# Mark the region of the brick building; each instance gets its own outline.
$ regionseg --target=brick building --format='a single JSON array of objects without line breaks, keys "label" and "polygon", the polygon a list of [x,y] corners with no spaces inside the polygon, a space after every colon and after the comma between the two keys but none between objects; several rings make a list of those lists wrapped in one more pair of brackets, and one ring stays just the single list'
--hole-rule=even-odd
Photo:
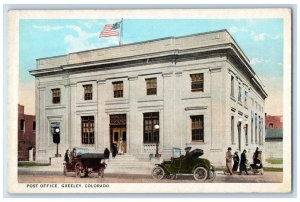
[{"label": "brick building", "polygon": [[268,159],[282,159],[283,157],[282,152],[283,154],[283,125],[282,116],[272,116],[268,115],[267,117],[266,115],[266,120],[265,127],[266,125],[265,148],[266,153],[265,157]]},{"label": "brick building", "polygon": [[35,155],[36,139],[35,141],[36,135],[36,127],[35,116],[33,115],[28,115],[24,114],[24,106],[20,105],[18,105],[18,161],[34,161],[35,159]]},{"label": "brick building", "polygon": [[266,128],[282,128],[282,124],[283,124],[282,120],[282,116],[273,116],[269,115],[267,116],[266,117],[266,122],[265,124]]}]

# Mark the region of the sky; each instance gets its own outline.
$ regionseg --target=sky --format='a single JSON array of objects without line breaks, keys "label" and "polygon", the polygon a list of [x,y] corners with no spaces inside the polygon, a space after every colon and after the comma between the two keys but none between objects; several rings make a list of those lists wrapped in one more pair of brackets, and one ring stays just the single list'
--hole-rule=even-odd
[{"label": "sky", "polygon": [[[283,93],[283,19],[123,19],[123,44],[173,36],[180,36],[224,29],[228,30],[249,59],[252,67],[263,83],[268,94],[265,105],[266,113],[272,115],[282,115]],[[25,113],[30,114],[35,114],[34,84],[35,78],[29,74],[29,70],[36,69],[36,59],[41,58],[67,54],[73,52],[106,47],[118,45],[118,37],[99,38],[99,35],[105,24],[116,22],[121,19],[97,19],[93,20],[89,19],[63,19],[57,20],[45,19],[41,20],[37,19],[23,19],[19,21],[20,26],[19,33],[20,38],[19,61],[20,66],[19,79],[19,104],[25,105]]]}]

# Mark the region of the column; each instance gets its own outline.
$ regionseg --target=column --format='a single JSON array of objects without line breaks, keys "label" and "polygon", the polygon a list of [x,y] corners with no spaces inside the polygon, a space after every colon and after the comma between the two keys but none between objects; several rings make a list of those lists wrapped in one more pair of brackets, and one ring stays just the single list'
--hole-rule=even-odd
[{"label": "column", "polygon": [[[175,85],[174,81],[173,72],[169,71],[171,72],[165,72],[162,74],[163,78],[163,85],[164,89],[163,92],[164,104],[163,125],[160,126],[160,131],[162,127],[164,132],[162,137],[160,132],[160,139],[162,142],[160,140],[160,145],[159,146],[160,150],[167,150],[167,152],[172,149],[173,145],[174,132],[174,126],[175,124],[174,119],[175,115],[174,113],[175,109],[174,102],[175,96],[174,92],[175,90],[174,85]],[[160,123],[162,122],[160,119]]]},{"label": "column", "polygon": [[[70,84],[69,87],[69,95],[70,99],[69,110],[69,134],[70,132],[69,139],[70,147],[72,148],[76,146],[78,146],[77,143],[78,135],[79,135],[79,139],[81,136],[81,134],[80,134],[76,134],[76,97],[76,91],[77,85],[76,83],[74,84]],[[77,126],[80,127],[82,126]]]},{"label": "column", "polygon": [[142,122],[141,120],[137,120],[137,94],[137,90],[138,76],[131,76],[128,78],[129,82],[129,93],[128,97],[129,101],[129,113],[127,113],[127,152],[130,153],[140,153],[141,146],[143,143],[143,134],[139,133],[138,131],[138,127],[135,126],[140,122]]},{"label": "column", "polygon": [[105,100],[107,93],[105,92],[105,88],[106,80],[104,79],[97,81],[97,115],[98,113],[97,119],[98,117],[97,124],[97,134],[96,134],[98,138],[97,139],[97,150],[104,151],[104,150],[107,146],[108,149],[110,149],[110,143],[109,124],[109,120],[107,120],[107,115],[105,112]]}]

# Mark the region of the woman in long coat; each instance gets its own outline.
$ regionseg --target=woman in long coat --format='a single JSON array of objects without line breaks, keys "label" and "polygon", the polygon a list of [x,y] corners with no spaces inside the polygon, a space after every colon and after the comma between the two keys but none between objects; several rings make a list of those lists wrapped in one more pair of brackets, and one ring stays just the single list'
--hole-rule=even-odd
[{"label": "woman in long coat", "polygon": [[240,174],[239,172],[240,176],[244,170],[246,173],[247,176],[248,174],[246,164],[247,163],[246,150],[243,150],[242,154],[241,154],[240,169]]},{"label": "woman in long coat", "polygon": [[239,164],[239,159],[240,161],[239,156],[237,150],[234,154],[233,158],[234,164],[232,170],[233,172],[237,172]]}]

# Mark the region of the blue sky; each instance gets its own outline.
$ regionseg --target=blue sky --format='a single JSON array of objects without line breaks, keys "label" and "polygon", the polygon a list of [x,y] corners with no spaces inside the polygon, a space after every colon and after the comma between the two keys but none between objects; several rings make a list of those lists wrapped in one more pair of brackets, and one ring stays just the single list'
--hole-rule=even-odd
[{"label": "blue sky", "polygon": [[[241,48],[250,60],[252,67],[264,83],[269,96],[266,101],[266,109],[268,114],[282,114],[282,101],[278,103],[271,102],[271,100],[282,100],[283,64],[283,19],[277,19],[177,19],[124,19],[123,40],[124,44],[172,36],[180,36],[223,29],[227,29],[232,35]],[[28,72],[29,69],[35,69],[37,58],[47,57],[66,54],[72,52],[118,45],[118,37],[98,38],[99,34],[103,28],[105,24],[118,21],[120,19],[98,20],[62,20],[31,20],[20,20],[20,82],[19,94],[21,98],[31,92],[34,85],[34,78]],[[23,104],[20,98],[20,103],[25,105],[25,110],[30,114],[34,114],[34,106],[29,103],[34,103],[34,99]]]}]

